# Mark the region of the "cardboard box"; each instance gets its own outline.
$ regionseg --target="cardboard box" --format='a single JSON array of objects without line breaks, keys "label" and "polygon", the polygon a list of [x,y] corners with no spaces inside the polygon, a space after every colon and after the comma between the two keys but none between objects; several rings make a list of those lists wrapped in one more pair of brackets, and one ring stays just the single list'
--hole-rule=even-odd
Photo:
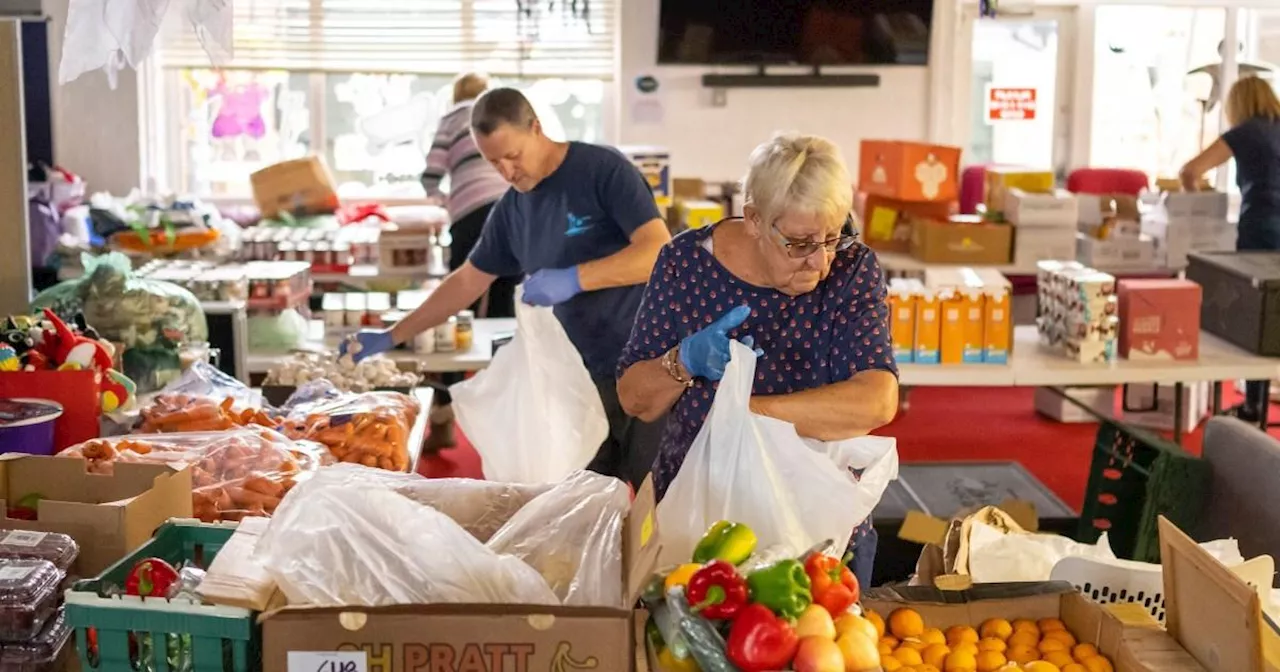
[{"label": "cardboard box", "polygon": [[1008,190],[1004,203],[1003,214],[1006,221],[1019,227],[1043,227],[1066,228],[1074,231],[1078,222],[1078,202],[1074,194],[1061,190],[1044,193],[1027,192],[1017,188]]},{"label": "cardboard box", "polygon": [[1118,349],[1120,356],[1132,359],[1154,359],[1197,360],[1200,331],[1200,314],[1202,298],[1202,286],[1188,280],[1170,279],[1131,279],[1117,282],[1118,306],[1121,320]]},{"label": "cardboard box", "polygon": [[1219,219],[1224,220],[1228,218],[1229,201],[1228,194],[1214,191],[1204,191],[1200,192],[1173,192],[1163,194],[1157,209],[1163,211],[1163,216],[1168,219],[1203,218]]},{"label": "cardboard box", "polygon": [[[289,663],[290,653],[366,652],[369,672],[416,672],[426,670],[559,670],[582,669],[631,671],[636,665],[632,610],[614,608],[479,604],[440,604],[375,607],[288,607],[263,614],[263,669],[269,672],[296,669]],[[638,490],[623,532],[624,587],[630,603],[638,599],[654,570],[660,547],[656,528],[654,491],[650,480]]]},{"label": "cardboard box", "polygon": [[682,200],[677,202],[673,210],[681,230],[701,228],[715,224],[724,219],[724,207],[719,203],[707,200]]},{"label": "cardboard box", "polygon": [[[1125,388],[1121,420],[1131,425],[1165,431],[1172,431],[1174,427],[1175,395],[1174,385],[1152,385],[1130,385]],[[1211,403],[1211,387],[1209,382],[1185,383],[1182,404],[1183,432],[1192,432],[1209,415]]]},{"label": "cardboard box", "polygon": [[264,218],[274,218],[283,212],[295,215],[305,215],[331,213],[337,209],[339,203],[331,174],[321,158],[315,155],[281,162],[256,171],[249,176],[255,200]]},{"label": "cardboard box", "polygon": [[1077,234],[1077,259],[1085,265],[1109,271],[1150,271],[1156,269],[1154,240],[1149,236],[1143,235],[1136,238],[1127,238],[1123,237],[1102,240],[1083,234]]},{"label": "cardboard box", "polygon": [[1115,417],[1116,386],[1105,386],[1103,387],[1075,387],[1065,388],[1061,391],[1072,400],[1089,408],[1084,410],[1050,388],[1036,388],[1034,396],[1034,405],[1037,412],[1060,423],[1072,424],[1077,423],[1097,423],[1099,417]]},{"label": "cardboard box", "polygon": [[859,218],[863,225],[863,237],[868,246],[881,251],[898,252],[909,252],[911,247],[911,232],[912,222],[917,219],[946,220],[954,211],[954,203],[943,201],[911,202],[893,199],[871,194],[859,193],[857,198]]},{"label": "cardboard box", "polygon": [[1078,208],[1078,224],[1088,227],[1096,227],[1102,224],[1106,217],[1113,216],[1118,219],[1133,222],[1139,222],[1141,218],[1137,197],[1126,194],[1109,194],[1105,195],[1077,194]]},{"label": "cardboard box", "polygon": [[895,359],[900,363],[908,363],[914,361],[914,349],[917,303],[923,291],[923,286],[918,280],[902,278],[894,278],[889,281],[888,297],[890,308],[890,327]]},{"label": "cardboard box", "polygon": [[63,533],[72,536],[81,547],[77,567],[80,576],[93,576],[123,558],[150,538],[156,529],[169,518],[192,518],[191,474],[188,469],[177,471],[166,466],[117,462],[111,475],[89,474],[85,462],[79,459],[8,454],[0,457],[0,504],[18,501],[31,494],[42,495],[35,521],[0,519],[0,528]]},{"label": "cardboard box", "polygon": [[[884,615],[902,607],[909,607],[921,614],[927,627],[947,628],[952,625],[968,625],[976,627],[989,618],[1018,619],[1060,618],[1079,641],[1094,644],[1100,652],[1113,662],[1116,672],[1203,672],[1203,668],[1169,636],[1145,623],[1139,626],[1128,626],[1108,608],[1082,595],[1070,584],[1063,582],[978,584],[959,590],[943,590],[930,586],[916,586],[874,589],[864,593],[862,605]],[[1252,668],[1221,667],[1217,670],[1243,670]]]},{"label": "cardboard box", "polygon": [[673,202],[674,197],[670,167],[670,152],[666,148],[651,146],[622,146],[618,148],[637,168],[645,178],[651,189],[659,207],[669,207]]},{"label": "cardboard box", "polygon": [[1051,171],[1012,167],[990,167],[985,171],[984,200],[988,213],[998,213],[1004,211],[1008,205],[1007,194],[1014,189],[1033,194],[1047,194],[1053,192],[1056,179]]},{"label": "cardboard box", "polygon": [[1144,217],[1141,226],[1142,233],[1149,235],[1156,241],[1158,258],[1165,267],[1175,269],[1187,267],[1189,254],[1196,252],[1214,252],[1235,250],[1238,231],[1236,225],[1224,218],[1196,217],[1179,218],[1170,220],[1157,217]]},{"label": "cardboard box", "polygon": [[1043,261],[1074,260],[1077,252],[1076,229],[1074,224],[1070,227],[1033,227],[1015,226],[1013,232],[1014,239],[1013,248],[1013,265],[1023,268],[1029,268]]},{"label": "cardboard box", "polygon": [[949,202],[957,200],[961,149],[954,147],[904,141],[862,140],[860,147],[859,189],[867,193],[905,201],[940,201]]},{"label": "cardboard box", "polygon": [[912,229],[912,256],[927,263],[970,265],[993,265],[1010,263],[1013,233],[1012,227],[1002,224],[985,223],[970,217],[953,217],[951,221],[945,222],[922,220],[916,222]]}]

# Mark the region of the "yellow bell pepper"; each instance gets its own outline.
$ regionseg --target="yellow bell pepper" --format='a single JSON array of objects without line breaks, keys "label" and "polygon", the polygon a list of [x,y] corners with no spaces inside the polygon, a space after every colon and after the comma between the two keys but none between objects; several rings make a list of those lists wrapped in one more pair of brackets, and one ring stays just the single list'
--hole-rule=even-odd
[{"label": "yellow bell pepper", "polygon": [[658,665],[661,672],[701,672],[701,669],[692,656],[682,660],[675,657],[670,650],[664,647],[658,654]]},{"label": "yellow bell pepper", "polygon": [[691,563],[678,566],[668,574],[664,581],[664,593],[670,591],[673,587],[678,586],[686,587],[693,575],[702,568],[702,564],[693,564]]}]

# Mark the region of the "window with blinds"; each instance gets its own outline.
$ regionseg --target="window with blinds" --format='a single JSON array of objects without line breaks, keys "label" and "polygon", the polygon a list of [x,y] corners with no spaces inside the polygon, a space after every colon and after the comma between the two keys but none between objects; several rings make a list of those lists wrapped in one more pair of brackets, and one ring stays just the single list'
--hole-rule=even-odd
[{"label": "window with blinds", "polygon": [[[331,72],[403,73],[450,76],[465,70],[480,70],[497,76],[611,79],[613,73],[618,0],[313,0],[234,0],[233,55],[225,68]],[[182,20],[164,26],[156,53],[165,67],[210,67],[210,60],[191,25]]]}]

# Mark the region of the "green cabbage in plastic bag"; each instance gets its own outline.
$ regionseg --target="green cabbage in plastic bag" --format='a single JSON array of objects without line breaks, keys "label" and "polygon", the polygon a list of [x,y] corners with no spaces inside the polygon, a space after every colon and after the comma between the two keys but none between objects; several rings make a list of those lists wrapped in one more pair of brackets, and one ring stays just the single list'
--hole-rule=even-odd
[{"label": "green cabbage in plastic bag", "polygon": [[36,296],[32,305],[37,310],[47,307],[69,322],[77,312],[83,313],[86,320],[104,339],[126,346],[122,356],[124,373],[137,383],[139,392],[153,391],[180,373],[178,352],[185,343],[204,343],[208,337],[207,325],[200,303],[190,291],[169,282],[135,277],[128,256],[113,252],[97,257],[81,255],[85,273],[81,278],[61,282]]}]

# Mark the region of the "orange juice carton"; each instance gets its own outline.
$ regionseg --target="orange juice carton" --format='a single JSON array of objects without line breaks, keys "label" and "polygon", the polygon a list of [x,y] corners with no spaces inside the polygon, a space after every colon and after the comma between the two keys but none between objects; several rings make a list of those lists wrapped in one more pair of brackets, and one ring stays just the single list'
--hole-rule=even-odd
[{"label": "orange juice carton", "polygon": [[941,321],[940,328],[940,363],[947,365],[964,363],[964,357],[967,315],[967,302],[961,290],[955,287],[933,288],[939,293]]},{"label": "orange juice carton", "polygon": [[914,351],[917,303],[923,291],[923,286],[918,279],[894,278],[889,282],[890,327],[895,358],[900,363],[914,361]]},{"label": "orange juice carton", "polygon": [[982,359],[983,363],[1007,364],[1011,353],[1013,342],[1013,326],[1011,316],[1011,283],[1004,275],[992,269],[978,269],[977,273],[981,282],[984,296],[983,321],[983,350]]},{"label": "orange juice carton", "polygon": [[920,364],[937,364],[940,360],[941,332],[941,301],[940,290],[923,287],[916,301],[916,320],[914,338],[914,349],[913,362]]},{"label": "orange juice carton", "polygon": [[925,270],[925,285],[942,293],[941,364],[979,363],[983,361],[984,298],[980,279],[973,270],[965,267],[934,267]]}]

